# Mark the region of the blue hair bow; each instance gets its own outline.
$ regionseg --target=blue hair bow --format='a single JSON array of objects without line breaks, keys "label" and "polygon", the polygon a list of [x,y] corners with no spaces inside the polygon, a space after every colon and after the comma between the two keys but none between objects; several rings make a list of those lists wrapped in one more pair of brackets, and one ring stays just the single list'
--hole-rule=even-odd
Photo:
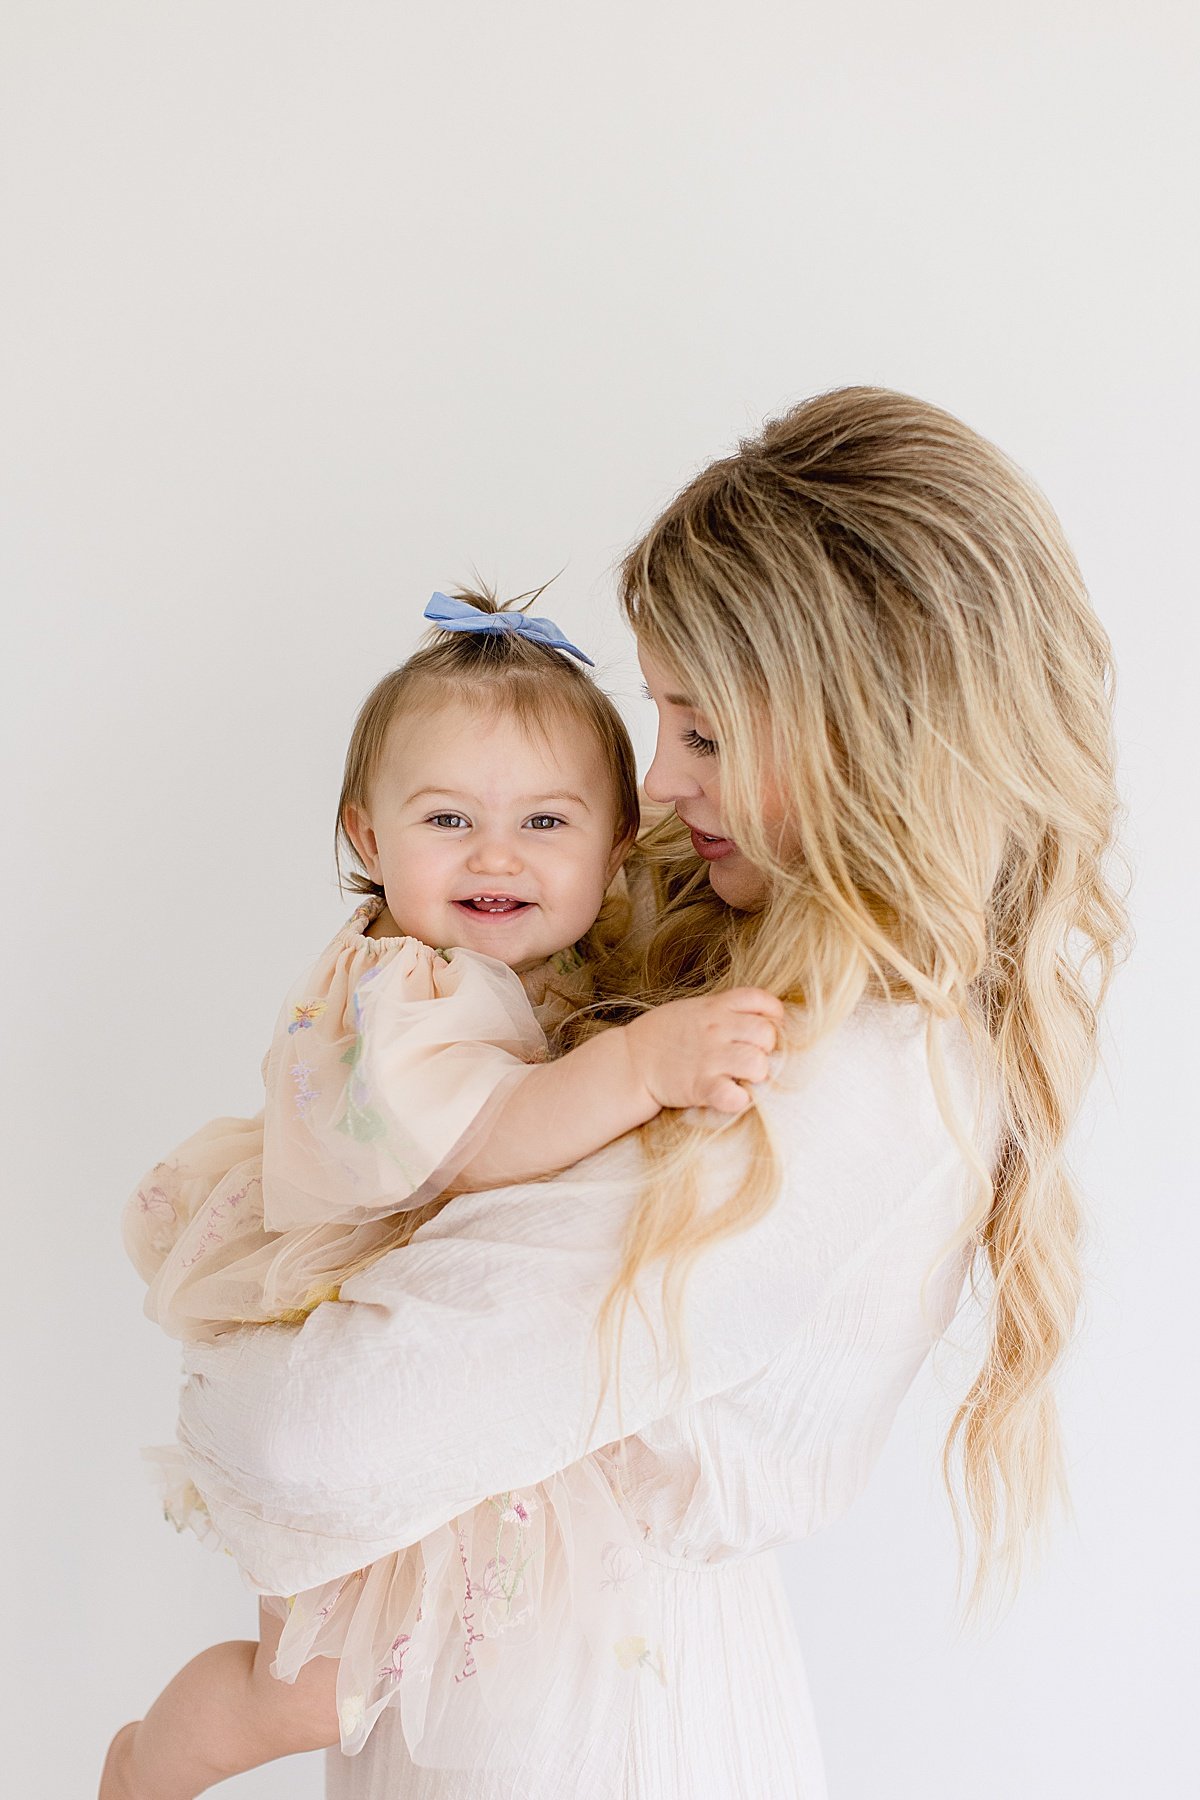
[{"label": "blue hair bow", "polygon": [[435,591],[422,615],[447,631],[496,634],[511,631],[552,648],[566,651],[590,666],[594,666],[594,660],[568,640],[551,620],[532,616],[518,611],[483,612],[470,604]]}]

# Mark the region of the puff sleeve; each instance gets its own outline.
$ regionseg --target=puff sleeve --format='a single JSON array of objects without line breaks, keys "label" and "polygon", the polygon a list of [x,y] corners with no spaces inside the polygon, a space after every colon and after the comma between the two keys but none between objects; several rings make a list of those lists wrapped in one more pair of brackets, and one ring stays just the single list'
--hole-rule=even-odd
[{"label": "puff sleeve", "polygon": [[[267,1063],[263,1161],[263,1206],[266,1228],[281,1231],[322,1224],[333,1217],[360,1223],[419,1206],[439,1193],[462,1164],[501,1098],[547,1054],[546,1041],[517,975],[499,960],[463,948],[440,952],[414,938],[349,941],[328,970],[321,968],[291,991],[281,1011]],[[390,954],[370,956],[385,944]]]},{"label": "puff sleeve", "polygon": [[414,937],[371,939],[355,927],[379,907],[376,902],[360,909],[286,996],[263,1066],[264,1106],[253,1118],[217,1118],[201,1128],[146,1174],[122,1210],[124,1249],[147,1284],[145,1313],[169,1334],[187,1341],[212,1340],[243,1324],[295,1319],[338,1292],[341,1270],[386,1242],[393,1216],[436,1197],[470,1153],[502,1098],[546,1055],[546,1038],[518,977],[502,962],[465,949],[438,952]]}]

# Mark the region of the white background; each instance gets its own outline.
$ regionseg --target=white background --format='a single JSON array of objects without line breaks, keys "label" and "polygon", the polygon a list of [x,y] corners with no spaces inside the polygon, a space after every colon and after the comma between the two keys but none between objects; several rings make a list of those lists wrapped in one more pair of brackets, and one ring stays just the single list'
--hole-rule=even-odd
[{"label": "white background", "polygon": [[[1074,1145],[1091,1212],[1089,1311],[1060,1383],[1076,1512],[998,1633],[955,1640],[953,1535],[935,1464],[952,1406],[972,1370],[946,1353],[919,1378],[867,1493],[845,1521],[783,1555],[825,1742],[833,1800],[1168,1800],[1193,1790],[1196,1633],[1194,1390],[1196,883],[1196,13],[1191,4],[839,0],[456,4],[211,0],[6,0],[2,43],[5,735],[17,776],[7,893],[4,1347],[4,1788],[26,1800],[92,1795],[107,1737],[207,1642],[254,1632],[255,1605],[231,1564],[162,1524],[137,1450],[172,1435],[178,1350],[141,1317],[142,1289],[118,1243],[119,1208],[146,1167],[208,1117],[256,1109],[260,1061],[285,984],[349,912],[331,878],[333,812],[349,725],[368,687],[412,647],[427,594],[478,571],[511,594],[564,571],[541,607],[592,649],[647,752],[651,726],[613,598],[613,560],[683,480],[771,413],[818,389],[859,380],[903,388],[952,409],[1033,471],[1059,510],[1116,647],[1138,947],[1113,996],[1106,1066]],[[245,1797],[319,1796],[319,1757],[257,1771],[231,1785]]]}]

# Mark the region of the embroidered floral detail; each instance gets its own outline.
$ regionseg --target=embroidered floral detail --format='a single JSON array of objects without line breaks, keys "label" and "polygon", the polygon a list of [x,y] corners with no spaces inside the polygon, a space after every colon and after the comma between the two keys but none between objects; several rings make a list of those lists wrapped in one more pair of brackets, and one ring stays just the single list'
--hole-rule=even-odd
[{"label": "embroidered floral detail", "polygon": [[[163,1186],[155,1184],[143,1189],[138,1189],[136,1195],[138,1210],[146,1222],[146,1239],[151,1249],[166,1256],[178,1238],[179,1210],[175,1201]],[[156,1165],[155,1174],[160,1167],[167,1173],[167,1165]]]},{"label": "embroidered floral detail", "polygon": [[288,1034],[294,1034],[297,1030],[310,1028],[315,1020],[321,1016],[326,1009],[326,1002],[317,999],[294,1005],[292,1009],[292,1018],[287,1027]]},{"label": "embroidered floral detail", "polygon": [[313,1085],[311,1079],[313,1072],[312,1066],[298,1060],[291,1069],[291,1076],[296,1089],[294,1100],[297,1111],[301,1118],[306,1118],[314,1101],[319,1095],[320,1090]]},{"label": "embroidered floral detail", "polygon": [[138,1189],[137,1196],[140,1211],[144,1214],[166,1219],[173,1219],[177,1216],[175,1203],[161,1186],[156,1185],[144,1190]]},{"label": "embroidered floral detail", "polygon": [[343,1736],[348,1739],[355,1732],[362,1720],[365,1712],[365,1698],[361,1695],[353,1695],[342,1702],[339,1708],[339,1716],[341,1723]]},{"label": "embroidered floral detail", "polygon": [[637,1667],[650,1667],[657,1675],[662,1685],[667,1685],[661,1650],[651,1652],[643,1636],[630,1636],[614,1642],[613,1648],[622,1669],[626,1670]]},{"label": "embroidered floral detail", "polygon": [[631,1545],[608,1542],[602,1552],[602,1563],[607,1573],[605,1578],[600,1581],[599,1588],[618,1590],[624,1586],[635,1576],[642,1565],[643,1559],[635,1547]]},{"label": "embroidered floral detail", "polygon": [[335,1128],[358,1142],[371,1142],[387,1134],[387,1126],[377,1109],[369,1103],[369,1088],[359,1067],[363,1052],[365,1021],[361,990],[380,974],[381,965],[376,964],[361,977],[353,992],[351,1001],[355,1030],[354,1038],[340,1060],[351,1068],[352,1073],[347,1084],[345,1110]]},{"label": "embroidered floral detail", "polygon": [[521,1622],[531,1614],[533,1605],[528,1601],[519,1608],[514,1605],[515,1600],[525,1589],[524,1569],[530,1559],[518,1566],[509,1558],[498,1556],[488,1560],[479,1585],[485,1600],[483,1620],[485,1636],[495,1636]]},{"label": "embroidered floral detail", "polygon": [[409,1633],[400,1633],[391,1643],[388,1653],[388,1659],[379,1669],[376,1674],[376,1681],[385,1681],[393,1685],[401,1679],[403,1674],[403,1660],[412,1640]]},{"label": "embroidered floral detail", "polygon": [[510,1502],[500,1513],[502,1523],[515,1523],[522,1526],[527,1525],[533,1516],[539,1509],[539,1502],[531,1495],[524,1499],[520,1494],[510,1495],[503,1497]]},{"label": "embroidered floral detail", "polygon": [[339,1597],[345,1588],[349,1576],[338,1583],[337,1587],[331,1596],[317,1612],[315,1616],[318,1620],[323,1622],[332,1611]]},{"label": "embroidered floral detail", "polygon": [[[533,1493],[525,1494],[509,1490],[488,1499],[487,1503],[497,1517],[495,1552],[485,1566],[480,1584],[486,1602],[483,1621],[486,1635],[495,1635],[518,1623],[529,1615],[532,1609],[529,1602],[517,1609],[513,1603],[525,1590],[525,1571],[533,1557],[526,1554],[527,1530],[540,1505]],[[515,1535],[515,1542],[505,1545],[505,1528]]]},{"label": "embroidered floral detail", "polygon": [[460,1615],[464,1634],[464,1657],[462,1669],[454,1678],[457,1683],[476,1675],[478,1670],[472,1647],[475,1642],[483,1640],[485,1633],[475,1630],[475,1618],[473,1605],[474,1593],[466,1553],[465,1534],[460,1526],[457,1532],[459,1555],[464,1577],[465,1591]]}]

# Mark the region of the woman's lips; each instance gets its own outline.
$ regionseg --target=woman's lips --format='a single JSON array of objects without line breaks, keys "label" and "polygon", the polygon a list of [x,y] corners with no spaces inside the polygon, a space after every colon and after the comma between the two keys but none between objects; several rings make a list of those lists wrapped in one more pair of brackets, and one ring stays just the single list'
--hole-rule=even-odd
[{"label": "woman's lips", "polygon": [[690,835],[697,854],[706,860],[713,861],[719,860],[731,854],[736,848],[735,842],[726,838],[710,837],[689,826]]}]

